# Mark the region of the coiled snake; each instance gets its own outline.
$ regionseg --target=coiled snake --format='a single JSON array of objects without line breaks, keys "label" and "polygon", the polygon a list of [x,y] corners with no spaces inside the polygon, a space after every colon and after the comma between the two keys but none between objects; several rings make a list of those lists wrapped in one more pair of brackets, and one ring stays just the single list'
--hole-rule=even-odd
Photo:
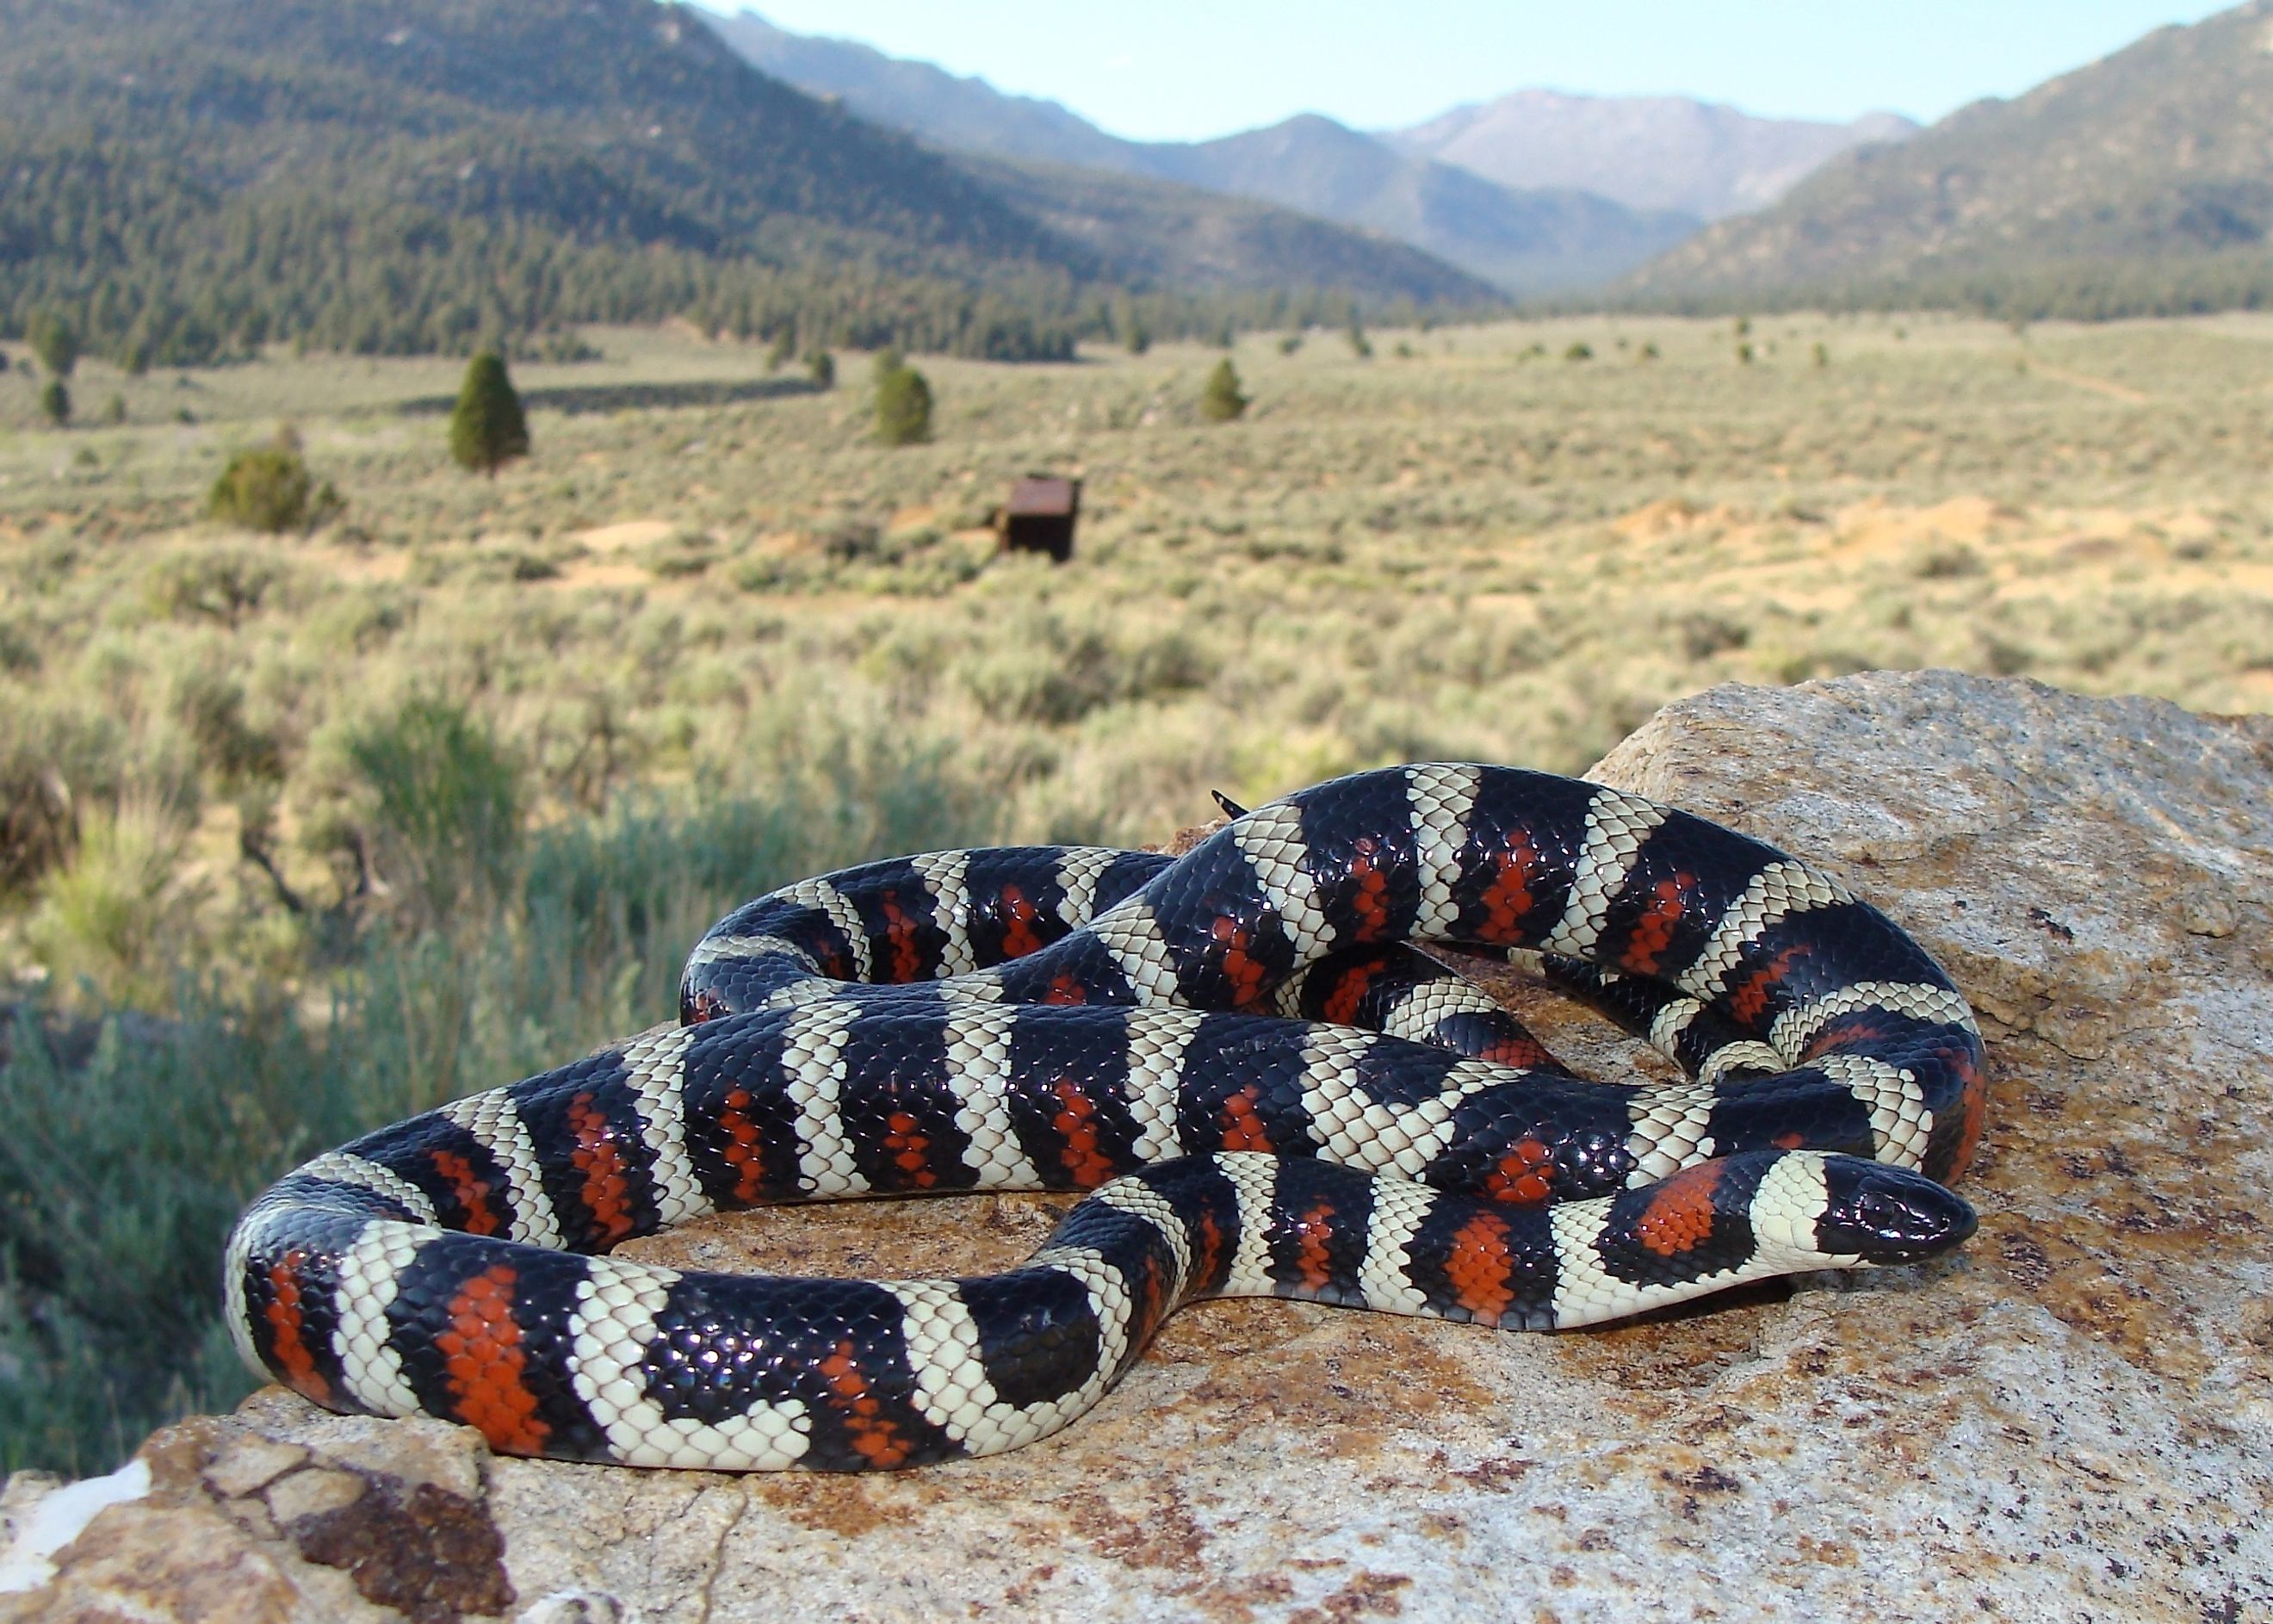
[{"label": "coiled snake", "polygon": [[[280,1180],[238,1222],[226,1255],[229,1322],[248,1363],[333,1410],[465,1421],[499,1451],[669,1468],[866,1470],[1000,1452],[1050,1434],[1096,1402],[1177,1306],[1205,1296],[1281,1296],[1528,1330],[1594,1324],[1780,1273],[1931,1258],[1972,1233],[1972,1211],[1943,1186],[1964,1169],[1982,1126],[1982,1048],[1969,1008],[1924,950],[1842,883],[1729,829],[1613,789],[1512,768],[1430,763],[1348,775],[1242,815],[1179,859],[1090,848],[990,848],[889,860],[789,887],[733,912],[697,945],[682,981],[682,1023],[367,1135]],[[609,1247],[699,1214],[774,1202],[970,1189],[1091,1190],[1027,1264],[990,1278],[877,1281],[721,1276],[610,1259]],[[1683,1064],[1689,1081],[1653,1086],[1591,1083],[1564,1070],[1513,1019],[1409,944],[1539,951],[1542,968]]]}]

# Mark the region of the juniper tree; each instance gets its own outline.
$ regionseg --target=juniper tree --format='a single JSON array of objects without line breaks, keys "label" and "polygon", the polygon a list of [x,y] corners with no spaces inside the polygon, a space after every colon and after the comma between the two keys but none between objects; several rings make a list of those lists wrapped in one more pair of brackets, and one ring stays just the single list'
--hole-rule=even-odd
[{"label": "juniper tree", "polygon": [[922,443],[929,439],[933,401],[928,384],[920,372],[903,364],[879,379],[876,393],[875,424],[878,439],[889,447]]},{"label": "juniper tree", "polygon": [[1202,391],[1199,405],[1203,417],[1212,422],[1227,422],[1240,417],[1250,402],[1242,392],[1238,376],[1230,357],[1226,357],[1219,362],[1207,379]]},{"label": "juniper tree", "polygon": [[67,426],[71,414],[71,402],[69,390],[61,377],[50,379],[41,392],[40,401],[41,410],[56,427]]},{"label": "juniper tree", "polygon": [[53,378],[59,380],[71,376],[80,354],[80,343],[76,330],[66,319],[52,312],[41,312],[28,324],[26,337],[34,354]]},{"label": "juniper tree", "polygon": [[521,401],[510,380],[503,358],[492,350],[476,354],[469,365],[449,426],[450,451],[455,462],[469,470],[482,472],[492,478],[505,462],[528,455],[531,444]]}]

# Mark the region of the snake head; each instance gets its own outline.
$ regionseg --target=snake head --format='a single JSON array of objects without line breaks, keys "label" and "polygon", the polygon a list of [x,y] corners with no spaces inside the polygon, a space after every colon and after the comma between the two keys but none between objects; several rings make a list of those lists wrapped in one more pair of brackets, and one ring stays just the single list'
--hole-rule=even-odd
[{"label": "snake head", "polygon": [[1959,1246],[1975,1233],[1978,1219],[1969,1205],[1946,1187],[1912,1170],[1849,1156],[1832,1155],[1823,1158],[1827,1200],[1815,1226],[1818,1250],[1836,1256],[1857,1256],[1872,1264],[1899,1264],[1934,1257]]}]

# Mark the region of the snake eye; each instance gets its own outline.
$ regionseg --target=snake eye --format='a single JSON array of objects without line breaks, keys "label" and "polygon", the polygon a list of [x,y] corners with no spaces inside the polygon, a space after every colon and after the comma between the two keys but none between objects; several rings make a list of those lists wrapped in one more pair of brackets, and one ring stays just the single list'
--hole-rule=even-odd
[{"label": "snake eye", "polygon": [[1891,1264],[1919,1260],[1948,1251],[1972,1237],[1978,1223],[1972,1207],[1961,1198],[1923,1175],[1883,1164],[1842,1156],[1826,1159],[1825,1172],[1828,1201],[1816,1225],[1819,1249],[1832,1255],[1857,1255],[1869,1263]]}]

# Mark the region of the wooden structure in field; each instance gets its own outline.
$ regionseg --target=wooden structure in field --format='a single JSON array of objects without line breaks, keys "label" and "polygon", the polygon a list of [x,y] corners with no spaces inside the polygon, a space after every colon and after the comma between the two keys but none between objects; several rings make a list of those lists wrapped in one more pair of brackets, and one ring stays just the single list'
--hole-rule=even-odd
[{"label": "wooden structure in field", "polygon": [[1077,477],[1031,475],[1014,482],[1007,504],[997,512],[997,525],[1004,551],[1045,553],[1057,562],[1064,562],[1071,556],[1079,508],[1082,481]]}]

